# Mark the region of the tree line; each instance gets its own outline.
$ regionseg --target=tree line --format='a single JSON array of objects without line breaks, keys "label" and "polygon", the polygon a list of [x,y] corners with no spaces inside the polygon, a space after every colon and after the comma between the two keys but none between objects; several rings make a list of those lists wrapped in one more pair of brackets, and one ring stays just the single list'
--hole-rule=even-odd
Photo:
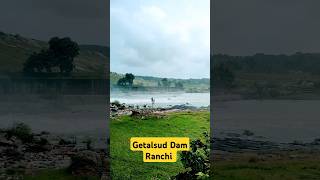
[{"label": "tree line", "polygon": [[[164,88],[168,89],[168,88],[172,87],[172,83],[174,86],[174,88],[179,89],[183,89],[184,86],[182,82],[179,82],[171,81],[167,78],[163,78],[157,82],[159,83],[157,84],[158,88]],[[135,76],[131,73],[126,73],[124,77],[120,78],[117,82],[117,85],[120,87],[133,87],[133,82],[135,78]]]},{"label": "tree line", "polygon": [[212,56],[212,61],[214,64],[214,66],[221,66],[223,63],[223,66],[233,72],[239,71],[237,72],[260,73],[282,73],[299,72],[319,74],[320,72],[320,53],[302,53],[298,52],[291,55],[270,55],[261,53],[250,56],[233,56],[222,54],[216,54]]}]

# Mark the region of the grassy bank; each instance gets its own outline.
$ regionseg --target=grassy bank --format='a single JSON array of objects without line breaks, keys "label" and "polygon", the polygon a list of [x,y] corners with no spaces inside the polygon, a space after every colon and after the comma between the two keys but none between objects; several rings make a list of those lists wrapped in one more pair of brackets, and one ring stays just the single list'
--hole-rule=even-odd
[{"label": "grassy bank", "polygon": [[192,139],[199,138],[204,131],[209,131],[210,116],[208,111],[199,111],[197,112],[186,112],[170,113],[160,119],[149,117],[142,120],[127,116],[123,116],[112,121],[110,125],[110,136],[111,140],[110,144],[111,162],[111,175],[113,179],[167,179],[178,174],[180,172],[185,171],[180,161],[173,163],[144,163],[142,159],[142,152],[134,152],[130,151],[130,146],[129,142],[131,137],[189,137]]},{"label": "grassy bank", "polygon": [[249,163],[247,162],[238,162],[234,161],[230,162],[215,162],[211,170],[215,175],[210,175],[215,179],[220,180],[254,180],[258,179],[265,180],[269,179],[276,180],[286,180],[315,179],[319,179],[320,175],[320,160],[291,160],[287,159],[289,160],[273,161],[259,162],[255,163],[253,162]]},{"label": "grassy bank", "polygon": [[38,172],[33,175],[28,175],[23,177],[23,179],[28,180],[54,180],[52,179],[59,180],[98,180],[101,178],[95,177],[80,177],[74,176],[68,172],[66,172],[68,171],[63,169],[61,170],[43,170]]}]

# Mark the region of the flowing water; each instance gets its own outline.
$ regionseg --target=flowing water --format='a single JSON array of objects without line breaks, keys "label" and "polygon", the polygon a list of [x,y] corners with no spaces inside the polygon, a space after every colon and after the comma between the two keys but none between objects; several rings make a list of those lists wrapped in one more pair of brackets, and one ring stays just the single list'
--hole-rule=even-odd
[{"label": "flowing water", "polygon": [[110,102],[117,101],[121,102],[119,103],[123,103],[131,105],[146,105],[151,106],[152,104],[151,98],[154,98],[155,102],[154,107],[168,107],[176,105],[182,105],[182,104],[190,106],[201,107],[205,107],[209,105],[210,103],[210,94],[208,93],[196,93],[174,92],[127,92],[129,93],[121,92],[111,92],[110,98]]}]

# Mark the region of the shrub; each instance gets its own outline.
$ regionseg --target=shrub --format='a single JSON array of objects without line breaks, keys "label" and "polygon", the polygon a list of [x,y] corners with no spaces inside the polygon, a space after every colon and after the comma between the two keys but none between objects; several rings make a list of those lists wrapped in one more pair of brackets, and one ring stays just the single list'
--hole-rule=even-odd
[{"label": "shrub", "polygon": [[181,157],[181,161],[183,165],[186,170],[186,172],[178,174],[175,178],[176,179],[209,179],[210,162],[209,158],[210,154],[210,137],[206,131],[204,134],[205,139],[204,142],[200,139],[194,140],[190,142],[190,146],[191,150],[182,152]]}]

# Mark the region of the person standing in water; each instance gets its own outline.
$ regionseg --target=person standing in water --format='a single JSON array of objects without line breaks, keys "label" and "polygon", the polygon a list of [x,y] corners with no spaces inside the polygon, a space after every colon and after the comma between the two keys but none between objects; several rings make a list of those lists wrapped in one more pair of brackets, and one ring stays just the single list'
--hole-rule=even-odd
[{"label": "person standing in water", "polygon": [[152,96],[151,98],[152,107],[153,109],[155,102],[155,100]]}]

